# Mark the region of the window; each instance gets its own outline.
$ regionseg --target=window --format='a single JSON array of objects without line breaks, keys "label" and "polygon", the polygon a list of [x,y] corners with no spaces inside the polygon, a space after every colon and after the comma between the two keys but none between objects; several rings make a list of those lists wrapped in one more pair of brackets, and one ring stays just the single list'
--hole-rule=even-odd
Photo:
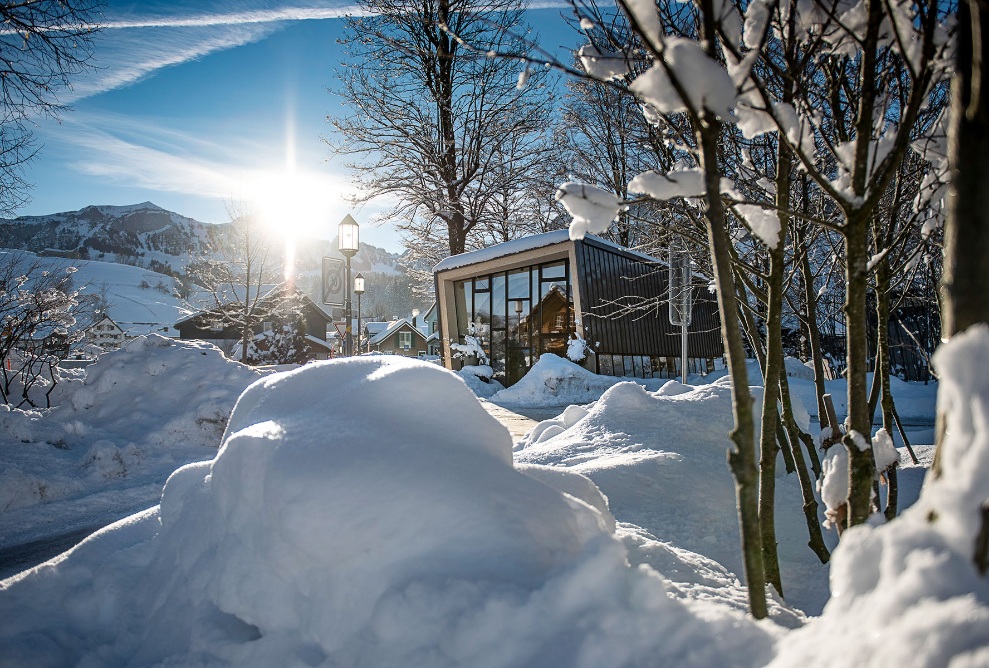
[{"label": "window", "polygon": [[398,334],[399,347],[406,350],[411,348],[412,342],[412,331],[403,331]]}]

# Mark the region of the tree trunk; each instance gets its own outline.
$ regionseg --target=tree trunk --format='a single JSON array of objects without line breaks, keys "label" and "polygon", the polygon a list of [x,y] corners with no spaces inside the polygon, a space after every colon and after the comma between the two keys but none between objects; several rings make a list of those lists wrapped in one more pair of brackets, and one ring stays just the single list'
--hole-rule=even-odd
[{"label": "tree trunk", "polygon": [[731,382],[734,426],[729,436],[735,447],[728,452],[728,462],[735,480],[742,552],[751,613],[757,620],[768,616],[765,587],[765,576],[759,518],[759,497],[755,450],[753,400],[749,387],[730,256],[728,235],[725,226],[725,210],[719,194],[721,177],[718,160],[718,145],[722,125],[708,112],[696,131],[701,149],[701,166],[704,172],[707,191],[707,231],[716,284],[720,318]]},{"label": "tree trunk", "polygon": [[849,217],[845,233],[846,268],[847,273],[845,302],[848,417],[850,428],[843,441],[849,453],[848,527],[864,523],[872,512],[872,485],[875,474],[875,463],[870,443],[871,427],[868,405],[867,376],[867,303],[868,220],[862,212],[858,212]]},{"label": "tree trunk", "polygon": [[[824,425],[826,421],[826,412],[823,398],[827,391],[824,384],[824,372],[823,357],[817,315],[817,294],[814,288],[814,279],[808,252],[802,252],[800,269],[804,290],[804,296],[806,309],[805,320],[814,373],[815,388],[818,410],[819,424]],[[797,225],[795,236],[797,248],[806,251],[806,240],[802,229]],[[820,476],[820,462],[815,451],[814,468],[816,475]]]},{"label": "tree trunk", "polygon": [[818,507],[814,487],[814,480],[820,474],[815,471],[815,478],[810,477],[800,444],[800,440],[804,442],[809,452],[815,453],[813,441],[809,435],[803,433],[796,424],[792,411],[787,377],[785,373],[780,376],[779,390],[781,405],[781,417],[788,436],[793,460],[801,490],[802,504],[809,535],[808,545],[823,563],[827,563],[830,557],[830,553],[823,539],[820,520],[818,516]]},{"label": "tree trunk", "polygon": [[964,0],[959,3],[958,22],[957,70],[952,87],[952,122],[949,140],[949,156],[952,160],[952,178],[944,245],[942,336],[946,339],[974,324],[989,322],[989,274],[984,270],[989,253],[989,171],[984,168],[986,157],[989,153],[989,7],[975,0]]},{"label": "tree trunk", "polygon": [[[989,66],[989,8],[976,0],[961,0],[958,7],[958,34],[956,52],[956,73],[952,83],[951,122],[949,133],[949,159],[951,167],[951,184],[944,238],[944,265],[941,283],[942,338],[946,340],[976,323],[989,323],[989,273],[984,270],[985,259],[989,256],[989,172],[983,168],[984,158],[989,152]],[[947,428],[942,413],[937,416],[935,457],[930,470],[936,479],[941,476],[941,449]]]},{"label": "tree trunk", "polygon": [[[884,259],[876,269],[877,353],[874,376],[874,381],[880,382],[880,405],[882,409],[882,425],[891,438],[895,432],[894,415],[894,401],[892,396],[890,380],[891,360],[889,340],[890,309],[889,304],[890,271],[887,263]],[[886,472],[887,488],[885,514],[888,520],[896,516],[898,503],[898,489],[895,484],[896,476],[896,464]]]},{"label": "tree trunk", "polygon": [[777,400],[784,361],[782,346],[782,316],[785,266],[784,249],[789,222],[787,214],[790,204],[790,179],[792,156],[784,143],[779,141],[777,153],[776,200],[780,227],[779,238],[776,245],[768,248],[768,275],[766,283],[766,359],[764,369],[764,395],[762,405],[760,443],[760,516],[764,565],[767,580],[774,586],[779,594],[783,596],[775,530],[775,481],[777,446],[777,427],[780,419]]}]

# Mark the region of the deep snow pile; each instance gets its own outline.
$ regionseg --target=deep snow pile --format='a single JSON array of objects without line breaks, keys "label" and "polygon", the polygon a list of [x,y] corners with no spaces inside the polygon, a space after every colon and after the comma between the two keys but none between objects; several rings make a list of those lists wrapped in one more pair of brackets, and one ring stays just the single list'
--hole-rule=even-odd
[{"label": "deep snow pile", "polygon": [[789,666],[989,666],[989,584],[972,563],[980,530],[985,530],[983,505],[989,498],[989,376],[989,328],[981,325],[953,338],[936,352],[933,360],[941,381],[937,408],[947,414],[947,435],[940,454],[941,478],[928,480],[917,502],[892,523],[880,527],[860,526],[846,532],[833,560],[830,583],[832,596],[821,617],[785,640],[774,666],[781,668]]},{"label": "deep snow pile", "polygon": [[[106,353],[86,369],[84,378],[64,380],[52,392],[53,408],[45,411],[23,411],[0,407],[0,545],[15,544],[33,538],[38,527],[58,522],[59,527],[48,527],[49,534],[78,527],[76,520],[87,523],[122,509],[113,519],[156,503],[162,483],[174,469],[188,462],[213,458],[219,445],[226,423],[238,395],[259,376],[256,371],[227,359],[212,345],[190,341],[178,341],[152,334],[134,339],[118,351]],[[90,501],[105,509],[94,514]]]},{"label": "deep snow pile", "polygon": [[160,507],[103,530],[60,559],[4,583],[0,596],[0,655],[11,665],[171,665],[512,666],[525,666],[764,665],[770,658],[776,627],[756,624],[717,605],[684,604],[667,596],[661,579],[652,569],[629,567],[600,495],[587,481],[560,470],[515,470],[511,460],[511,438],[453,374],[430,364],[397,357],[361,357],[312,365],[255,382],[238,401],[216,460],[184,466],[167,480]]},{"label": "deep snow pile", "polygon": [[[730,386],[727,377],[709,385],[689,386],[671,380],[654,393],[631,381],[614,385],[590,406],[570,408],[556,420],[543,421],[524,438],[514,456],[518,462],[560,467],[589,476],[608,499],[611,511],[619,521],[634,525],[678,550],[704,555],[726,572],[719,575],[729,584],[743,573],[733,480],[726,464],[727,435],[732,425]],[[813,613],[821,609],[828,568],[820,564],[807,547],[807,530],[796,476],[784,476],[781,464],[776,487],[777,508],[776,521],[786,602]],[[633,542],[639,544],[642,534],[637,531]],[[762,388],[751,388],[757,399]],[[689,582],[683,589],[690,596]]]},{"label": "deep snow pile", "polygon": [[[570,361],[551,353],[544,353],[520,381],[490,397],[491,402],[509,404],[522,404],[532,406],[557,406],[586,403],[596,400],[606,390],[617,383],[627,380],[619,377],[598,375]],[[664,382],[657,380],[633,379],[637,382],[654,390]]]}]

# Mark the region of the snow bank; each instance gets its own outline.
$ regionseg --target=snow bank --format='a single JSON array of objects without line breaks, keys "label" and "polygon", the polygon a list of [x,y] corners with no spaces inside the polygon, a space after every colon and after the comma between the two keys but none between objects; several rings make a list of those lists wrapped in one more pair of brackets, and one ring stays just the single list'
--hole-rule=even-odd
[{"label": "snow bank", "polygon": [[168,478],[159,510],[132,517],[95,535],[61,558],[3,583],[0,595],[0,655],[16,665],[280,665],[525,667],[529,666],[762,665],[771,658],[774,629],[712,607],[700,616],[668,596],[658,575],[649,568],[629,568],[623,546],[613,537],[600,494],[580,478],[539,469],[520,472],[511,466],[511,438],[454,375],[431,364],[397,357],[339,359],[258,380],[238,400],[217,459],[185,466]]},{"label": "snow bank", "polygon": [[493,372],[491,367],[487,365],[479,366],[475,366],[467,365],[457,372],[460,377],[472,391],[477,396],[483,398],[489,398],[505,388],[500,382],[491,378]]},{"label": "snow bank", "polygon": [[[576,364],[551,353],[544,353],[520,381],[510,387],[491,396],[490,400],[497,403],[514,404],[523,404],[531,406],[559,406],[592,402],[600,397],[605,390],[618,383],[629,379],[611,376],[598,375]],[[657,387],[663,381],[635,379],[638,383]]]},{"label": "snow bank", "polygon": [[[648,546],[647,550],[668,556],[672,549],[682,560],[686,552],[702,555],[724,572],[715,579],[739,588],[742,565],[734,483],[725,460],[732,423],[730,382],[725,377],[709,385],[689,386],[672,380],[653,393],[634,382],[615,384],[590,406],[568,408],[561,417],[540,423],[524,438],[515,454],[517,462],[558,467],[589,476],[608,498],[610,509],[618,521],[640,528],[648,537],[659,537],[667,547]],[[820,564],[806,546],[808,538],[796,476],[784,476],[782,464],[777,479],[777,519],[784,588],[787,602],[813,614],[823,608],[827,567]],[[693,570],[683,567],[678,574],[666,571],[663,561],[654,564],[669,579],[688,578],[683,590],[689,593]],[[751,388],[758,401],[762,388]],[[776,614],[790,616],[777,607]],[[701,591],[689,595],[708,596]]]},{"label": "snow bank", "polygon": [[[99,501],[106,513],[122,502],[123,511],[111,520],[155,503],[164,481],[173,469],[188,462],[213,458],[220,443],[227,420],[239,394],[259,376],[252,369],[226,359],[215,346],[193,341],[178,341],[153,334],[135,339],[119,350],[103,354],[86,369],[84,379],[62,381],[52,393],[54,408],[43,411],[18,411],[0,405],[0,512],[0,545],[10,545],[32,539],[31,530],[46,525],[48,534],[73,528],[73,517],[93,510],[83,499],[112,489],[117,498]],[[99,520],[91,516],[82,521],[87,525]]]},{"label": "snow bank", "polygon": [[774,666],[947,666],[989,666],[989,584],[973,565],[976,537],[982,527],[982,508],[989,496],[989,379],[984,372],[989,364],[989,328],[979,326],[957,336],[938,350],[933,360],[940,377],[939,410],[946,412],[948,428],[940,459],[943,473],[940,478],[929,477],[919,499],[895,522],[880,527],[862,526],[848,530],[833,557],[831,580],[832,597],[821,617],[784,640]]}]

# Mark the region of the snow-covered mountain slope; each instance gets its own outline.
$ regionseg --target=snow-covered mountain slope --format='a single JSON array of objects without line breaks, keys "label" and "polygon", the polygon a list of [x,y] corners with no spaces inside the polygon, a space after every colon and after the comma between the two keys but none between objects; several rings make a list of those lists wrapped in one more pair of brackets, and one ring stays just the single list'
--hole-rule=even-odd
[{"label": "snow-covered mountain slope", "polygon": [[[59,254],[74,258],[134,264],[163,273],[184,275],[189,261],[211,255],[229,241],[231,224],[208,224],[164,209],[150,202],[124,206],[89,206],[77,211],[57,213],[43,216],[24,216],[12,219],[0,219],[0,248],[13,248],[39,253]],[[322,256],[340,257],[335,242],[322,239],[297,239],[295,245],[295,260],[301,274],[319,273]],[[353,270],[391,275],[403,273],[399,255],[362,243],[360,252],[353,259]]]},{"label": "snow-covered mountain slope", "polygon": [[42,257],[20,251],[0,250],[0,264],[18,257],[40,263],[45,270],[54,271],[70,265],[76,268],[73,283],[83,297],[97,295],[106,302],[106,313],[131,337],[153,332],[172,337],[177,333],[171,326],[190,312],[190,308],[177,295],[176,279],[143,268],[115,263],[68,259],[55,257]]}]

